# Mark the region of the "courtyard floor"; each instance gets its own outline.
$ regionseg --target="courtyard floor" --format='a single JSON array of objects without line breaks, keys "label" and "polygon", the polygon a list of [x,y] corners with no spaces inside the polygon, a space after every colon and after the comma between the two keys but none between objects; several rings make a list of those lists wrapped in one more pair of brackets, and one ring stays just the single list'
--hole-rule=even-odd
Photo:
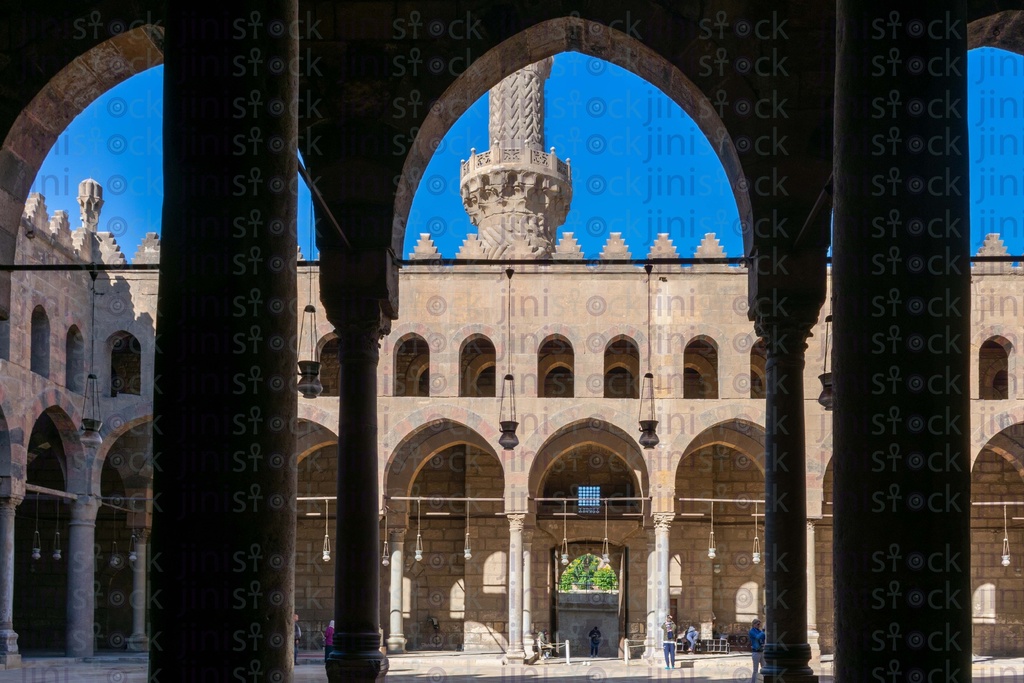
[{"label": "courtyard floor", "polygon": [[[456,653],[425,655],[421,653],[390,657],[391,668],[387,680],[392,683],[506,683],[556,681],[587,683],[603,681],[749,681],[750,673],[749,654],[713,655],[679,658],[676,670],[667,670],[662,666],[650,666],[643,660],[632,662],[628,668],[622,660],[602,658],[577,660],[567,665],[564,660],[552,660],[548,663],[533,666],[507,667],[500,664],[499,655]],[[58,657],[25,657],[22,669],[0,671],[0,683],[135,683],[147,680],[147,660],[144,655],[128,656],[98,656],[85,662]],[[1024,683],[1024,658],[975,658],[972,674],[973,680]],[[322,663],[312,656],[305,656],[296,668],[293,681],[327,681]],[[819,680],[823,683],[832,683],[831,664],[825,661]]]}]

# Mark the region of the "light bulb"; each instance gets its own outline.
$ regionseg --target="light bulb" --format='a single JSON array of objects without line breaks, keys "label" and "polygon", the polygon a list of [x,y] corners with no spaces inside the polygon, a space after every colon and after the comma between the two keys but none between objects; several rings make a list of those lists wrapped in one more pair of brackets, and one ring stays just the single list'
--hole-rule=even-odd
[{"label": "light bulb", "polygon": [[132,550],[133,551],[130,551],[128,556],[129,560],[133,562],[137,561],[138,557],[136,551]]},{"label": "light bulb", "polygon": [[753,553],[752,554],[752,563],[756,565],[756,564],[760,564],[761,559],[760,554],[759,552],[755,552]]},{"label": "light bulb", "polygon": [[602,562],[607,565],[610,561],[610,556],[608,553],[604,553],[603,555],[602,553]]},{"label": "light bulb", "polygon": [[382,565],[386,567],[390,564],[389,558],[385,555],[383,556],[382,557]]},{"label": "light bulb", "polygon": [[39,560],[41,557],[41,549],[37,547],[33,547],[35,548],[32,548],[31,558],[34,560]]},{"label": "light bulb", "polygon": [[423,555],[422,550],[418,549],[416,549],[414,554],[414,558],[416,562],[422,561],[423,557]]},{"label": "light bulb", "polygon": [[568,556],[566,553],[562,553],[561,556],[561,564],[563,565],[567,565],[568,563]]},{"label": "light bulb", "polygon": [[1001,562],[1002,567],[1006,567],[1010,565],[1010,555],[1006,554],[1007,555],[1002,555]]},{"label": "light bulb", "polygon": [[55,560],[59,561],[61,558],[61,551],[60,549],[56,549],[53,551],[52,558]]},{"label": "light bulb", "polygon": [[710,547],[708,551],[708,557],[713,560],[716,556],[716,550],[714,547]]},{"label": "light bulb", "polygon": [[470,548],[467,547],[464,552],[464,557],[467,561],[468,560],[472,558],[472,554]]},{"label": "light bulb", "polygon": [[328,551],[324,551],[322,557],[323,561],[326,562],[330,561],[330,552]]}]

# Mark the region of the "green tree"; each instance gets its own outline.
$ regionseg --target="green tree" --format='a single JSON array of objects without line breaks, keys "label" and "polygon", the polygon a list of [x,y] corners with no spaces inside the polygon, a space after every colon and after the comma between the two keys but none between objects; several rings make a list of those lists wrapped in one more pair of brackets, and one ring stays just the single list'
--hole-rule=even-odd
[{"label": "green tree", "polygon": [[560,591],[584,590],[588,589],[609,590],[616,590],[618,586],[617,575],[610,567],[601,567],[601,560],[593,554],[586,554],[574,560],[568,565],[560,577],[559,586]]}]

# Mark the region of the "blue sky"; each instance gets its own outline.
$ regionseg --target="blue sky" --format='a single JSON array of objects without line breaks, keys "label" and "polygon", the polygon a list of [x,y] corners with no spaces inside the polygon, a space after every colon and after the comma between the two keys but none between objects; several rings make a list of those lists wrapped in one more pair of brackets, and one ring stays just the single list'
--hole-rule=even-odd
[{"label": "blue sky", "polygon": [[[546,147],[554,146],[560,158],[571,158],[575,194],[566,223],[558,232],[572,231],[587,256],[597,256],[611,232],[621,232],[635,258],[643,257],[658,232],[668,232],[681,256],[690,256],[706,232],[715,232],[729,255],[742,255],[736,208],[724,174],[707,141],[688,117],[652,85],[614,65],[573,52],[557,55],[546,89]],[[159,232],[162,197],[161,107],[163,67],[158,67],[138,75],[104,94],[70,124],[48,155],[31,189],[46,194],[48,210],[67,209],[73,229],[79,225],[76,197],[78,181],[91,176],[105,186],[101,228],[113,232],[130,261],[146,231]],[[968,53],[972,252],[980,246],[985,233],[998,232],[1014,255],[1024,250],[1024,58],[985,47]],[[408,255],[422,232],[430,233],[443,256],[453,257],[467,233],[475,231],[462,208],[458,184],[459,163],[474,146],[478,153],[487,150],[487,96],[475,103],[449,131],[427,169],[412,206],[403,257]],[[309,256],[309,193],[300,182],[298,233],[303,254]]]}]

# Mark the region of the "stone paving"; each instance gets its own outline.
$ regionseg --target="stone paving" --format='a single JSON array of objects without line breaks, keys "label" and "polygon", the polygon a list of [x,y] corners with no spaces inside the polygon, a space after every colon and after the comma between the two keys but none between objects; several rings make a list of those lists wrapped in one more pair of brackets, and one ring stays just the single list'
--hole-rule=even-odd
[{"label": "stone paving", "polygon": [[[622,661],[609,659],[579,660],[566,665],[563,659],[541,665],[512,667],[500,665],[500,655],[462,654],[410,655],[391,658],[391,672],[386,679],[391,683],[539,683],[547,681],[594,683],[601,681],[735,681],[745,683],[750,677],[749,654],[681,658],[676,662],[690,668],[679,668],[670,671],[661,666],[650,666],[644,661],[636,661],[627,667]],[[147,680],[145,656],[95,657],[85,662],[62,658],[25,658],[23,668],[0,672],[0,683],[138,683]],[[1007,683],[1024,681],[1024,658],[976,658],[972,673],[972,679]],[[327,681],[323,666],[312,657],[304,657],[291,680],[297,682]],[[830,664],[824,663],[820,683],[832,683]]]}]

